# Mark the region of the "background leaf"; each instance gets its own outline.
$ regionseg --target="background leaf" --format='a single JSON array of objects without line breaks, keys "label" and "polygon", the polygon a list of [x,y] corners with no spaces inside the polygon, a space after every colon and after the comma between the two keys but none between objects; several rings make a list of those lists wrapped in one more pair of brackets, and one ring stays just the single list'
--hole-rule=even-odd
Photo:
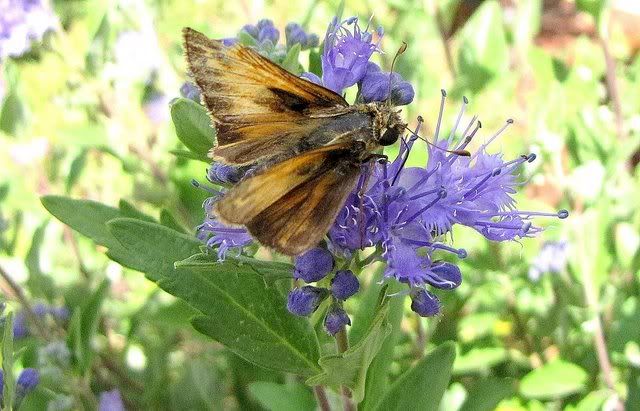
[{"label": "background leaf", "polygon": [[451,342],[442,344],[422,359],[396,380],[385,394],[384,398],[372,409],[384,411],[413,409],[428,410],[437,410],[451,376],[451,371],[455,355],[455,345]]}]

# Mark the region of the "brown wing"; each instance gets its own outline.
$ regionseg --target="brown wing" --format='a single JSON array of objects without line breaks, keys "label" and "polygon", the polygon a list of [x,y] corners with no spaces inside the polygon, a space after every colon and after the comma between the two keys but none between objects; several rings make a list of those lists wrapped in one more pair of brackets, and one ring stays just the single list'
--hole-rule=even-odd
[{"label": "brown wing", "polygon": [[308,134],[308,130],[322,120],[309,118],[308,113],[318,109],[343,108],[349,106],[342,97],[330,90],[293,75],[249,48],[238,45],[226,48],[221,41],[213,40],[190,28],[184,28],[183,32],[185,53],[189,69],[202,93],[203,101],[216,124],[218,145],[212,150],[212,157],[232,164],[246,164],[254,162],[260,158],[274,156],[290,150],[298,140]]},{"label": "brown wing", "polygon": [[351,142],[328,146],[310,151],[275,165],[262,173],[244,180],[226,194],[216,205],[215,212],[225,223],[245,225],[249,231],[260,243],[287,255],[297,255],[317,245],[325,235],[356,183],[360,167],[354,159],[363,148],[359,142]]}]

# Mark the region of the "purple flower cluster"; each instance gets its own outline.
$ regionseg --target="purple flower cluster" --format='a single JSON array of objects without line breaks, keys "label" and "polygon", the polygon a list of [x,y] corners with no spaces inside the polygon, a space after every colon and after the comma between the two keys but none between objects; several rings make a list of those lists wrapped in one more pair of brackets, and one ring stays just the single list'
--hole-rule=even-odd
[{"label": "purple flower cluster", "polygon": [[[35,303],[32,308],[33,313],[38,317],[42,319],[49,317],[55,321],[63,323],[69,319],[70,314],[68,309],[64,306],[50,306],[40,303]],[[13,333],[14,339],[19,339],[24,338],[30,335],[30,331],[28,325],[27,313],[23,310],[17,312],[13,322]]]},{"label": "purple flower cluster", "polygon": [[8,57],[18,57],[30,50],[32,42],[36,42],[41,41],[45,33],[56,28],[58,24],[57,18],[53,13],[47,1],[43,0],[4,0],[0,2],[0,62]]},{"label": "purple flower cluster", "polygon": [[98,411],[124,411],[125,409],[121,394],[118,389],[113,389],[113,390],[102,392],[99,397]]},{"label": "purple flower cluster", "polygon": [[[350,319],[342,307],[343,301],[356,294],[359,289],[359,281],[351,270],[339,270],[333,274],[329,289],[318,286],[307,285],[295,288],[289,293],[287,307],[290,312],[299,316],[307,316],[313,314],[325,298],[331,298],[330,306],[325,317],[324,324],[326,330],[329,334],[334,335],[347,325],[351,324]],[[307,283],[319,282],[326,278],[334,270],[334,256],[324,248],[318,247],[298,256],[294,260],[295,266],[293,276],[296,280],[301,280]]]},{"label": "purple flower cluster", "polygon": [[539,281],[543,274],[547,273],[560,274],[565,270],[568,262],[568,241],[548,241],[543,244],[538,254],[533,261],[529,269],[528,274],[529,279],[533,281]]},{"label": "purple flower cluster", "polygon": [[[350,195],[327,236],[326,247],[313,249],[296,258],[293,276],[298,283],[305,282],[290,292],[287,307],[294,315],[307,316],[314,312],[326,298],[331,298],[325,318],[325,328],[332,335],[351,322],[341,303],[358,291],[358,278],[349,270],[335,270],[335,260],[349,261],[356,252],[366,247],[376,248],[368,261],[382,260],[386,265],[384,279],[392,278],[406,285],[412,300],[411,309],[422,316],[434,316],[440,311],[440,301],[429,289],[453,290],[462,283],[462,274],[457,265],[447,260],[466,258],[467,250],[454,248],[447,238],[455,224],[467,226],[492,241],[516,240],[537,234],[542,228],[533,225],[532,218],[543,216],[566,218],[569,212],[546,213],[518,210],[512,196],[522,183],[518,176],[519,166],[535,160],[535,154],[523,155],[506,161],[500,153],[490,154],[486,148],[512,124],[510,119],[472,153],[465,151],[482,126],[475,115],[460,133],[460,127],[468,102],[465,98],[448,137],[440,134],[446,96],[443,90],[434,136],[427,145],[428,160],[424,167],[405,167],[409,155],[419,137],[421,118],[415,131],[401,138],[399,155],[394,160],[366,164],[356,188]],[[395,73],[384,72],[368,59],[377,51],[382,30],[375,36],[366,29],[361,29],[356,18],[350,18],[339,24],[335,19],[330,25],[326,35],[322,57],[322,78],[306,72],[303,77],[340,93],[347,87],[358,85],[357,102],[388,101],[395,105],[409,104],[415,96],[412,86]],[[207,215],[205,222],[198,228],[198,235],[209,247],[216,248],[221,260],[231,248],[239,253],[253,241],[245,228],[227,227],[211,215],[212,206],[224,192],[224,187],[220,191],[209,189],[213,195],[204,204]],[[210,182],[224,186],[235,183],[243,177],[243,171],[221,164],[212,164],[207,177]]]}]

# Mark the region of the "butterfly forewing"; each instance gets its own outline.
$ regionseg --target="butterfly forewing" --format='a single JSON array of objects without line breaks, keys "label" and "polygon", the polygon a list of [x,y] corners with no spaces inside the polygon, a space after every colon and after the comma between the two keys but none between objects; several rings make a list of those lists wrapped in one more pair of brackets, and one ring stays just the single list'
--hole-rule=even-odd
[{"label": "butterfly forewing", "polygon": [[185,28],[183,32],[187,63],[192,76],[202,92],[203,100],[213,119],[217,130],[217,145],[212,151],[212,157],[233,164],[249,164],[265,158],[277,156],[288,157],[298,141],[327,121],[322,117],[314,118],[309,115],[315,111],[348,107],[346,102],[339,94],[293,75],[249,48],[238,45],[227,47],[220,41],[210,39],[195,30]]},{"label": "butterfly forewing", "polygon": [[311,248],[320,242],[330,227],[347,197],[354,187],[359,175],[359,164],[353,159],[358,157],[363,147],[358,141],[319,148],[282,162],[257,175],[248,178],[232,189],[216,205],[216,213],[224,222],[245,225],[251,234],[261,243],[285,254],[295,255]]}]

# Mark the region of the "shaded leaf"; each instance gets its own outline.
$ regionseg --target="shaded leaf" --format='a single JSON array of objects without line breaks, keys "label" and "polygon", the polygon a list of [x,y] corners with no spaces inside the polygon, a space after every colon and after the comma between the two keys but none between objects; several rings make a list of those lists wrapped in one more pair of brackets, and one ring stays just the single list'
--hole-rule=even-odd
[{"label": "shaded leaf", "polygon": [[310,385],[325,385],[334,387],[343,386],[349,387],[352,391],[352,399],[357,403],[363,400],[367,369],[380,349],[385,339],[391,331],[391,326],[387,323],[388,306],[386,301],[380,307],[366,335],[356,344],[343,353],[325,356],[319,359],[319,363],[322,368],[323,372],[310,378],[305,382]]},{"label": "shaded leaf", "polygon": [[316,403],[313,394],[308,387],[298,383],[286,384],[279,384],[271,382],[255,382],[249,385],[249,392],[265,409],[275,411],[314,411],[316,408]]},{"label": "shaded leaf", "polygon": [[[289,314],[285,306],[286,297],[275,288],[267,288],[261,276],[257,275],[251,265],[229,259],[205,270],[198,270],[182,266],[174,267],[174,261],[183,260],[190,255],[198,253],[201,243],[194,238],[175,231],[161,225],[132,219],[121,218],[109,222],[108,227],[127,252],[120,255],[119,263],[143,272],[163,289],[173,295],[184,300],[204,314],[193,319],[192,323],[196,329],[222,343],[235,353],[249,361],[264,367],[304,375],[317,373],[318,345],[316,337],[307,321]],[[272,263],[255,261],[256,265],[263,267]]]},{"label": "shaded leaf", "polygon": [[514,380],[491,377],[480,381],[470,390],[465,401],[459,411],[490,411],[495,410],[497,406],[502,400],[515,394]]},{"label": "shaded leaf", "polygon": [[211,124],[211,120],[203,106],[189,99],[179,98],[172,102],[170,107],[171,115],[175,128],[177,137],[191,152],[204,161],[209,161],[207,156],[208,152],[213,146],[215,142],[215,130]]},{"label": "shaded leaf", "polygon": [[587,374],[583,369],[576,365],[562,360],[557,360],[546,364],[530,372],[522,378],[520,386],[520,393],[527,398],[534,399],[553,399],[562,398],[583,391],[587,380]]},{"label": "shaded leaf", "polygon": [[450,379],[452,366],[455,358],[455,346],[451,341],[442,344],[417,363],[396,380],[386,393],[381,402],[373,409],[386,411],[397,410],[437,410]]}]

